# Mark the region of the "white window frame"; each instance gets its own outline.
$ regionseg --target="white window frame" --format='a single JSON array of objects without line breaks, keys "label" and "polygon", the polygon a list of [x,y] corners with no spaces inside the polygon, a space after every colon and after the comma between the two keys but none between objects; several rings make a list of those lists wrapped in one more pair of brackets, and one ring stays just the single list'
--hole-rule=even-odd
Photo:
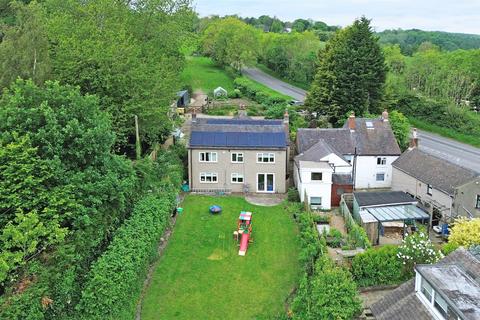
[{"label": "white window frame", "polygon": [[[242,152],[235,152],[231,153],[231,163],[244,163],[244,153]],[[240,161],[238,161],[239,155],[240,155],[242,160]],[[233,157],[235,154],[236,159],[234,162]]]},{"label": "white window frame", "polygon": [[387,158],[385,157],[377,157],[377,166],[386,166],[387,164]]},{"label": "white window frame", "polygon": [[[200,172],[199,177],[199,179],[200,183],[209,184],[217,184],[218,182],[218,173],[214,172]],[[207,181],[207,177],[209,176],[211,177],[211,181]],[[203,182],[202,180],[202,175],[204,178]],[[214,180],[214,177],[216,181],[212,181]]]},{"label": "white window frame", "polygon": [[427,187],[427,192],[426,190],[427,195],[432,196],[433,194],[433,189],[432,185],[428,184],[426,185]]},{"label": "white window frame", "polygon": [[[309,197],[310,205],[313,206],[322,206],[322,197],[318,196],[313,197],[311,196]],[[320,203],[312,203],[312,198],[316,198],[320,199]]]},{"label": "white window frame", "polygon": [[[318,182],[323,181],[323,172],[311,172],[311,181],[313,181]],[[316,174],[320,174],[320,179],[313,179],[313,175]]]},{"label": "white window frame", "polygon": [[[382,172],[378,172],[380,173],[376,173],[376,182],[385,182],[386,180],[386,173]],[[378,180],[378,175],[383,175],[383,180]]]},{"label": "white window frame", "polygon": [[[269,153],[265,152],[263,153],[257,153],[256,156],[256,161],[257,163],[268,164],[275,164],[275,153]],[[262,161],[266,159],[268,159],[268,161]],[[260,158],[263,160],[259,161],[259,159]],[[273,161],[269,161],[272,159],[273,157]]]},{"label": "white window frame", "polygon": [[[204,151],[206,152],[199,152],[199,162],[204,163],[217,163],[218,161],[218,152]],[[211,160],[202,160],[202,154],[204,159],[207,159],[207,154],[209,154],[209,159]],[[215,156],[215,160],[212,160],[213,156],[214,154]]]},{"label": "white window frame", "polygon": [[[245,180],[244,175],[240,173],[231,173],[231,183],[234,184],[243,184]],[[238,181],[239,178],[243,179],[241,180],[243,181]],[[236,181],[233,180],[236,179]]]}]

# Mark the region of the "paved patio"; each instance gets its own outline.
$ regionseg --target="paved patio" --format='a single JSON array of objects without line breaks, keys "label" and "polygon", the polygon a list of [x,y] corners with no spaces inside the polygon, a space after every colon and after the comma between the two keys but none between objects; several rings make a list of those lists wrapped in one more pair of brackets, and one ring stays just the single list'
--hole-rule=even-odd
[{"label": "paved patio", "polygon": [[249,194],[245,196],[245,200],[250,203],[255,205],[264,206],[275,206],[281,204],[286,198],[286,194]]}]

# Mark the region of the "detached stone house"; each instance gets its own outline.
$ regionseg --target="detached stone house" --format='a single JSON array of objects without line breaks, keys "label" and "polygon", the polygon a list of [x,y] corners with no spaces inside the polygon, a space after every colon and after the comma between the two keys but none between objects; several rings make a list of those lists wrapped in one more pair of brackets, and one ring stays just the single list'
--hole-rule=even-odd
[{"label": "detached stone house", "polygon": [[431,223],[433,227],[441,222],[448,223],[453,218],[458,216],[473,217],[480,217],[480,175],[472,170],[467,169],[443,159],[438,158],[423,151],[415,147],[413,147],[404,152],[393,164],[393,176],[392,189],[406,192],[418,199],[431,215]]},{"label": "detached stone house", "polygon": [[289,151],[288,112],[283,120],[256,120],[246,117],[242,117],[230,119],[198,118],[192,114],[192,126],[188,149],[188,166],[189,184],[192,191],[203,192],[217,191],[232,192],[275,193],[285,193],[287,189],[287,179]]},{"label": "detached stone house", "polygon": [[343,128],[327,129],[298,129],[296,145],[298,154],[295,158],[294,165],[294,180],[302,201],[307,201],[312,207],[320,209],[329,209],[333,206],[339,206],[341,193],[350,193],[355,189],[390,188],[392,176],[392,164],[401,153],[388,120],[388,114],[385,110],[380,119],[373,119],[357,118],[350,116]]}]

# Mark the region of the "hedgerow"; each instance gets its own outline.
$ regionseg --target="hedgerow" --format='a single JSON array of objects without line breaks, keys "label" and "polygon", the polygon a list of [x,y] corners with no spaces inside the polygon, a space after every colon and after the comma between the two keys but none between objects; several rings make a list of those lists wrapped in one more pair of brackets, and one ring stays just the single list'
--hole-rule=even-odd
[{"label": "hedgerow", "polygon": [[151,194],[147,194],[136,203],[132,214],[116,232],[109,246],[102,256],[93,264],[82,293],[82,297],[77,307],[77,319],[133,319],[136,305],[142,286],[149,265],[157,255],[157,248],[160,238],[169,224],[170,216],[176,205],[176,199],[182,176],[182,169],[173,151],[159,155],[159,160],[152,165],[142,164],[137,170],[139,175],[152,176],[153,171],[162,170],[163,174],[160,182],[149,181],[145,176],[145,187],[150,187]]},{"label": "hedgerow", "polygon": [[296,293],[291,305],[290,315],[292,319],[300,319],[304,320],[315,319],[351,319],[361,311],[361,304],[358,295],[356,283],[352,279],[352,275],[347,269],[336,266],[327,254],[327,247],[325,237],[319,235],[315,225],[315,220],[311,213],[303,210],[301,204],[289,204],[289,211],[293,212],[299,225],[300,231],[300,240],[302,248],[300,255],[300,260],[304,267],[304,271],[300,279]]},{"label": "hedgerow", "polygon": [[288,101],[285,95],[277,93],[265,88],[261,85],[244,77],[239,77],[234,80],[234,84],[237,89],[244,95],[249,98],[261,104],[267,105],[286,104]]},{"label": "hedgerow", "polygon": [[158,242],[169,223],[169,217],[175,205],[175,190],[166,190],[161,196],[155,195],[146,196],[136,204],[132,216],[117,232],[109,248],[96,262],[93,266],[85,288],[82,293],[82,297],[78,306],[79,318],[84,319],[121,319],[128,315],[133,318],[134,305],[141,289],[141,284],[149,264],[155,256]]},{"label": "hedgerow", "polygon": [[361,287],[384,285],[391,285],[400,283],[408,279],[402,272],[402,263],[397,256],[398,252],[398,247],[394,246],[384,246],[380,248],[371,248],[362,253],[355,256],[352,260],[351,270],[353,277],[357,284]]}]

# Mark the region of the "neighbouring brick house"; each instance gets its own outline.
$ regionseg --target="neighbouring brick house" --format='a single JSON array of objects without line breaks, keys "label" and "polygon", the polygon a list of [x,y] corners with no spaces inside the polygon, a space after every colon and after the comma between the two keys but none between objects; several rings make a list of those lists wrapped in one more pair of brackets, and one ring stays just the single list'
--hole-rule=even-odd
[{"label": "neighbouring brick house", "polygon": [[289,152],[288,115],[286,112],[284,120],[257,120],[247,117],[241,117],[225,119],[192,117],[192,125],[188,148],[188,171],[190,188],[194,191],[202,192],[210,191],[269,193],[285,193],[287,189],[287,180]]},{"label": "neighbouring brick house", "polygon": [[392,164],[393,168],[393,172],[392,189],[409,193],[418,200],[431,215],[431,224],[434,226],[442,223],[450,223],[451,219],[458,216],[471,217],[480,217],[480,176],[477,172],[467,169],[443,159],[438,158],[423,151],[415,147],[411,147],[406,151]]}]

